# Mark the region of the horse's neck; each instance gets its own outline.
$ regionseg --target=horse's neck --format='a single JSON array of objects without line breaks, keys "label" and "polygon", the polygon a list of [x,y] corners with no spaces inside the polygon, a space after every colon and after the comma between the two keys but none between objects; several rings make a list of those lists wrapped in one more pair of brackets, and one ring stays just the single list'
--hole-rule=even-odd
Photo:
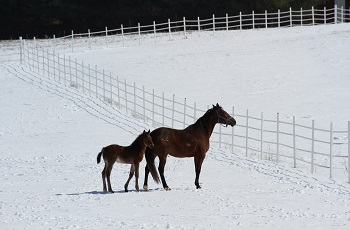
[{"label": "horse's neck", "polygon": [[205,133],[208,138],[209,139],[217,122],[213,119],[210,117],[202,117],[197,120],[197,121],[194,125],[196,129],[201,131]]}]

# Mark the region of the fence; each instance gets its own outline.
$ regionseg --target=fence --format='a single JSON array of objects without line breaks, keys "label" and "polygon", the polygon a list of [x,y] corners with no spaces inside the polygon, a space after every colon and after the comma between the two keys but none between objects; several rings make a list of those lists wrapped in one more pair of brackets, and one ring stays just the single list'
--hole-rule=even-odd
[{"label": "fence", "polygon": [[[350,146],[347,141],[350,134],[350,123],[342,130],[335,130],[331,122],[327,128],[316,126],[315,120],[310,124],[304,124],[294,118],[287,120],[282,120],[279,114],[272,118],[264,117],[263,113],[258,116],[251,114],[248,109],[244,114],[236,114],[233,107],[231,113],[236,119],[238,124],[232,129],[217,125],[211,137],[212,146],[236,152],[241,152],[247,156],[279,162],[292,162],[292,167],[310,167],[311,173],[315,173],[316,169],[325,169],[331,179],[336,173],[340,178],[347,171],[348,182],[350,183]],[[196,104],[190,105],[186,99],[178,100],[173,94],[170,98],[163,93],[159,94],[153,90],[149,91],[142,87],[137,86],[136,83],[129,83],[125,80],[113,77],[111,73],[99,69],[95,66],[91,66],[57,53],[53,50],[45,49],[40,49],[33,44],[31,46],[22,41],[22,62],[33,71],[49,77],[67,86],[76,88],[87,94],[99,98],[113,106],[125,111],[133,116],[146,122],[151,122],[154,127],[165,126],[176,128],[183,128],[195,122],[208,108],[199,108]],[[343,161],[347,158],[348,162]]]},{"label": "fence", "polygon": [[[54,34],[52,39],[45,39],[46,44],[41,47],[58,47],[63,46],[67,48],[67,44],[69,49],[73,52],[75,47],[87,46],[90,50],[93,45],[99,46],[101,39],[96,37],[105,36],[103,45],[107,46],[116,45],[125,46],[128,40],[137,41],[140,46],[144,34],[153,34],[153,42],[157,43],[157,38],[166,36],[170,41],[175,33],[183,34],[186,39],[189,33],[205,31],[211,31],[214,33],[220,30],[236,30],[281,27],[288,27],[327,24],[334,24],[346,22],[350,22],[350,9],[339,8],[335,5],[334,9],[314,9],[302,10],[292,10],[290,7],[289,11],[282,12],[279,10],[275,13],[269,13],[266,11],[262,13],[257,13],[253,11],[249,14],[241,14],[234,16],[230,16],[227,14],[223,17],[216,17],[214,14],[212,18],[206,19],[200,19],[199,17],[195,20],[189,20],[184,17],[182,21],[170,21],[169,18],[167,22],[156,24],[154,21],[152,25],[139,25],[132,27],[124,27],[122,24],[120,28],[109,30],[106,26],[103,31],[93,32],[87,31],[87,33],[76,33],[72,30],[70,35],[56,38]],[[66,43],[68,38],[72,42]],[[85,40],[77,39],[79,38],[85,38]]]},{"label": "fence", "polygon": [[[195,30],[199,32],[203,30],[214,32],[218,30],[249,29],[276,27],[283,27],[324,24],[333,24],[350,21],[350,10],[340,9],[336,8],[319,10],[314,9],[306,10],[271,13],[241,15],[230,17],[215,18],[202,20],[186,20],[175,22],[171,22],[142,26],[116,29],[99,32],[83,34],[75,34],[57,39],[45,39],[46,45],[40,45],[35,41],[30,44],[21,39],[20,60],[32,70],[49,77],[67,86],[77,88],[83,92],[101,99],[113,106],[123,110],[135,117],[151,123],[154,127],[165,126],[176,128],[183,128],[194,122],[209,108],[199,108],[196,103],[190,104],[186,99],[178,100],[174,94],[170,97],[162,93],[157,93],[153,90],[149,91],[125,80],[113,77],[111,73],[83,63],[64,55],[60,55],[55,48],[61,40],[64,47],[67,42],[72,50],[79,43],[77,38],[86,36],[89,40],[83,40],[81,45],[87,44],[91,50],[93,36],[104,34],[105,38],[104,45],[109,46],[113,38],[124,46],[127,38],[135,40],[141,43],[142,33],[153,36],[155,43],[158,36],[165,36],[172,40],[172,33],[182,34],[185,39],[189,31]],[[232,129],[217,125],[211,137],[212,146],[244,154],[247,156],[290,164],[292,167],[305,168],[310,168],[311,173],[322,170],[327,173],[330,178],[346,176],[350,184],[350,145],[348,141],[350,134],[350,122],[342,129],[335,129],[332,122],[326,126],[313,121],[306,123],[294,118],[283,118],[278,114],[274,117],[268,117],[263,113],[256,115],[247,110],[241,114],[237,113],[233,107],[229,112],[237,119],[237,125]],[[51,49],[42,49],[46,46]],[[71,37],[71,41],[66,39]]]}]

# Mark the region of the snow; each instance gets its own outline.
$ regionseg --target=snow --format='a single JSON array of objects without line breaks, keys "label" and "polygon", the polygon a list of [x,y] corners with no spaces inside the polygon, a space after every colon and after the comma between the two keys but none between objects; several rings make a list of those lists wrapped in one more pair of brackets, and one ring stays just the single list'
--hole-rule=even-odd
[{"label": "snow", "polygon": [[[193,159],[168,158],[165,173],[171,191],[165,191],[149,178],[150,192],[136,192],[133,179],[129,186],[130,192],[124,193],[123,186],[128,177],[129,165],[115,164],[112,173],[112,185],[116,193],[103,193],[101,175],[103,164],[96,164],[96,157],[101,148],[112,143],[128,145],[145,129],[155,129],[150,124],[140,121],[100,100],[58,83],[48,77],[32,72],[15,61],[7,62],[2,59],[0,66],[0,115],[0,157],[1,161],[0,206],[0,229],[308,229],[348,229],[350,224],[350,185],[343,181],[332,180],[300,169],[287,167],[268,161],[258,161],[242,155],[212,148],[208,152],[202,168],[200,180],[202,189],[195,189]],[[70,55],[74,58],[98,66],[132,82],[182,97],[203,105],[219,102],[225,109],[234,106],[239,112],[248,108],[256,112],[274,113],[279,112],[285,117],[295,116],[299,119],[333,122],[342,127],[349,119],[350,109],[348,105],[350,81],[348,77],[350,62],[350,24],[339,25],[246,31],[189,33],[187,39],[173,36],[171,42],[165,37],[157,38],[157,44],[151,37],[139,46],[137,41],[129,40],[124,48],[118,43],[102,49],[78,48]],[[145,161],[141,163],[140,182],[143,181]],[[0,49],[7,53],[7,45],[2,41]],[[72,52],[68,49],[59,52]]]}]

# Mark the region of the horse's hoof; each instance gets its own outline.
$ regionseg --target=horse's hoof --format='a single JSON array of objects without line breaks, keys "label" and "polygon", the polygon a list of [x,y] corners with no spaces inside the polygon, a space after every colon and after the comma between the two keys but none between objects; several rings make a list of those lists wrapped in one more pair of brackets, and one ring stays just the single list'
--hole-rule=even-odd
[{"label": "horse's hoof", "polygon": [[145,191],[149,191],[149,189],[147,185],[144,185],[143,188]]},{"label": "horse's hoof", "polygon": [[166,191],[169,191],[172,190],[168,187],[164,188]]}]

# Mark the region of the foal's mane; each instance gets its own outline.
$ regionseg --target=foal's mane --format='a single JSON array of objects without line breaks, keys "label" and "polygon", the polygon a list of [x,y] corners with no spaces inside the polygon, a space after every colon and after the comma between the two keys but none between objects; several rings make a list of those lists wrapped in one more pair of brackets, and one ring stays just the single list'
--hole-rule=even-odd
[{"label": "foal's mane", "polygon": [[138,143],[142,137],[145,133],[140,133],[142,134],[138,135],[138,137],[134,140],[130,146],[134,146],[138,145]]}]

